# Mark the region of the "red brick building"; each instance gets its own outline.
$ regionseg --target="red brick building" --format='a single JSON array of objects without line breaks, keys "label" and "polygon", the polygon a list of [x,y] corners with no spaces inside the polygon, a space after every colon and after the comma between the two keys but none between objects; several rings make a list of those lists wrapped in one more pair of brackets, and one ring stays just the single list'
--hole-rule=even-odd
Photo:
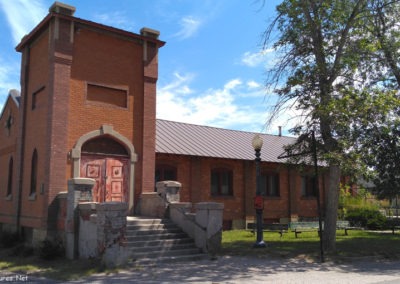
[{"label": "red brick building", "polygon": [[[206,201],[220,202],[224,203],[224,228],[244,228],[246,220],[253,219],[255,212],[253,201],[256,190],[256,173],[252,143],[255,133],[223,129],[161,120],[157,120],[156,151],[156,180],[177,180],[182,183],[182,188],[180,193],[181,201],[189,201],[194,203]],[[295,138],[276,135],[261,134],[263,141],[261,152],[260,180],[261,191],[264,198],[264,209],[263,216],[265,222],[286,222],[294,218],[315,218],[317,214],[316,192],[313,183],[313,170],[301,171],[295,166],[285,163],[277,157],[284,152],[284,146],[295,142]],[[324,189],[322,177],[319,188]]]},{"label": "red brick building", "polygon": [[[160,32],[145,28],[136,34],[74,17],[75,8],[57,2],[50,8],[49,13],[31,33],[24,37],[16,49],[22,54],[21,73],[21,93],[11,91],[0,116],[0,229],[7,230],[21,228],[26,235],[36,239],[42,239],[57,229],[57,216],[60,210],[57,195],[66,191],[68,178],[87,177],[97,180],[93,192],[93,200],[97,202],[120,201],[128,203],[130,214],[140,213],[138,209],[142,193],[154,191],[155,181],[165,179],[176,179],[182,183],[181,200],[194,202],[207,201],[223,202],[225,206],[224,217],[226,228],[242,228],[247,217],[254,215],[252,202],[255,190],[255,178],[254,155],[251,143],[254,133],[243,132],[156,120],[156,84],[158,76],[158,51],[165,43],[158,39]],[[283,164],[277,157],[283,150],[283,145],[294,142],[293,138],[279,136],[263,135],[264,143],[262,151],[262,183],[265,196],[264,217],[266,221],[277,221],[295,216],[306,217],[316,216],[316,204],[310,178]]]}]

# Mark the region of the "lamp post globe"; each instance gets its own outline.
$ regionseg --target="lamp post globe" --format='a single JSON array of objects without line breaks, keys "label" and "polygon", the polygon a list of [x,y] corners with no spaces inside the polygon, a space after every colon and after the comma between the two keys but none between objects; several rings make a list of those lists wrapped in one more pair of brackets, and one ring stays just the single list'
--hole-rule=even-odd
[{"label": "lamp post globe", "polygon": [[255,151],[260,151],[263,145],[263,141],[260,135],[258,134],[257,134],[253,137],[252,141],[252,145]]},{"label": "lamp post globe", "polygon": [[261,150],[263,143],[262,137],[257,133],[252,140],[252,145],[255,151],[255,155],[256,177],[256,196],[254,200],[254,205],[256,212],[256,225],[257,235],[256,242],[252,247],[258,248],[267,247],[263,239],[263,208],[264,204],[260,186],[260,174]]}]

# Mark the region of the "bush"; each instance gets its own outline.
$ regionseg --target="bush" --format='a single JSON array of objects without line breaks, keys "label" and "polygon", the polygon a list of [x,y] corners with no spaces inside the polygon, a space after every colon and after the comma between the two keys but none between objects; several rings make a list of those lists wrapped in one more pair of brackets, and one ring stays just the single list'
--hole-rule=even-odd
[{"label": "bush", "polygon": [[0,247],[9,248],[14,246],[18,244],[21,240],[17,232],[13,232],[3,231],[0,236]]},{"label": "bush", "polygon": [[352,226],[360,226],[369,229],[384,229],[386,226],[387,219],[386,218],[379,210],[371,208],[352,208],[354,209],[349,209],[347,212],[346,220],[348,220]]},{"label": "bush", "polygon": [[17,245],[9,252],[9,256],[30,257],[29,256],[35,255],[34,254],[34,248],[26,245],[22,243]]},{"label": "bush", "polygon": [[52,241],[47,239],[43,241],[42,242],[39,248],[39,256],[43,259],[48,260],[52,260],[56,258],[64,256],[64,248],[61,242],[57,241]]}]

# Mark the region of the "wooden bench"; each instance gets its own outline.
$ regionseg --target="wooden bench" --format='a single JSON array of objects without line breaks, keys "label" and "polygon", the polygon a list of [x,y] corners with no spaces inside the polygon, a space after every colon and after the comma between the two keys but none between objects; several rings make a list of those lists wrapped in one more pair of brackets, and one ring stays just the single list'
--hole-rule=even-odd
[{"label": "wooden bench", "polygon": [[395,232],[395,231],[399,231],[400,229],[400,225],[394,225],[392,226],[391,227],[392,233],[394,236]]},{"label": "wooden bench", "polygon": [[400,220],[396,218],[397,219],[390,219],[387,221],[388,229],[390,229],[391,230],[393,235],[396,233],[394,232],[400,230]]},{"label": "wooden bench", "polygon": [[360,230],[364,229],[358,226],[350,226],[350,222],[348,221],[342,220],[338,220],[336,225],[336,229],[339,230],[344,230],[346,236],[348,235],[348,231],[351,230]]},{"label": "wooden bench", "polygon": [[[283,234],[288,232],[288,224],[274,223],[263,223],[263,231],[278,232],[282,238]],[[254,233],[253,234],[256,232],[257,228],[256,224],[251,222],[250,221],[247,225],[246,229],[249,230],[250,230]]]},{"label": "wooden bench", "polygon": [[[319,234],[319,222],[315,221],[310,221],[312,222],[291,222],[290,225],[290,229],[295,233],[295,237],[297,238],[299,233],[300,235],[302,232],[311,231],[318,231]],[[345,235],[348,235],[348,230],[359,230],[362,228],[358,227],[351,227],[349,221],[346,221],[338,220],[336,224],[336,229],[339,230],[343,230],[345,231]],[[324,228],[324,222],[322,222],[322,231]]]},{"label": "wooden bench", "polygon": [[[289,226],[292,232],[293,231],[295,233],[295,237],[298,238],[298,234],[301,234],[302,232],[317,231],[319,232],[319,222],[312,221],[310,222],[290,222],[290,226]],[[322,227],[323,229],[323,226]]]}]

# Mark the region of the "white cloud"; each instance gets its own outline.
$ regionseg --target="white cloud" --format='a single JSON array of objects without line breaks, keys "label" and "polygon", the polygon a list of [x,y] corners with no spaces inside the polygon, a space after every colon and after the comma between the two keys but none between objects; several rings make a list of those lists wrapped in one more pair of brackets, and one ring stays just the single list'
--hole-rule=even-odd
[{"label": "white cloud", "polygon": [[[308,116],[301,110],[297,110],[298,103],[293,100],[287,102],[281,107],[281,111],[267,124],[265,125],[265,129],[268,133],[277,134],[279,127],[282,127],[282,133],[285,135],[289,135],[289,130],[293,128],[298,125],[303,125],[307,122]],[[269,111],[272,112],[272,105]]]},{"label": "white cloud", "polygon": [[9,26],[10,26],[14,44],[18,44],[24,35],[28,34],[42,19],[46,14],[46,10],[43,6],[42,1],[34,0],[2,0],[0,2],[0,6],[6,16]]},{"label": "white cloud", "polygon": [[236,88],[238,86],[242,85],[242,81],[239,79],[234,79],[230,81],[224,85],[224,89],[228,90],[232,90]]},{"label": "white cloud", "polygon": [[263,118],[266,117],[266,108],[260,104],[260,96],[255,100],[259,102],[254,104],[254,95],[246,96],[248,91],[251,95],[254,90],[250,90],[240,79],[233,79],[227,82],[220,88],[212,88],[199,92],[195,92],[189,85],[193,79],[192,75],[183,76],[175,72],[173,81],[165,86],[159,86],[157,93],[157,118],[188,123],[252,131],[260,131],[265,121]]},{"label": "white cloud", "polygon": [[10,90],[13,89],[19,89],[19,64],[17,63],[12,63],[6,62],[0,58],[0,114],[6,99]]},{"label": "white cloud", "polygon": [[247,66],[251,67],[255,67],[259,65],[260,65],[263,60],[263,58],[262,53],[258,52],[257,53],[245,52],[242,57],[241,60],[242,63]]},{"label": "white cloud", "polygon": [[261,88],[261,84],[260,84],[257,82],[253,80],[251,80],[246,83],[249,88],[252,89],[259,89]]},{"label": "white cloud", "polygon": [[258,52],[250,52],[248,51],[243,54],[240,61],[243,65],[250,67],[256,67],[261,65],[270,66],[274,63],[274,60],[276,55],[276,51],[273,49],[268,49]]},{"label": "white cloud", "polygon": [[179,25],[180,23],[181,29],[174,36],[182,39],[186,39],[193,36],[198,30],[202,24],[201,20],[196,18],[193,16],[186,16],[181,19]]},{"label": "white cloud", "polygon": [[95,14],[94,17],[94,21],[102,23],[102,24],[114,27],[125,30],[133,31],[135,26],[132,20],[131,20],[127,17],[125,12],[117,11],[113,11],[115,12],[111,12],[102,14]]}]

